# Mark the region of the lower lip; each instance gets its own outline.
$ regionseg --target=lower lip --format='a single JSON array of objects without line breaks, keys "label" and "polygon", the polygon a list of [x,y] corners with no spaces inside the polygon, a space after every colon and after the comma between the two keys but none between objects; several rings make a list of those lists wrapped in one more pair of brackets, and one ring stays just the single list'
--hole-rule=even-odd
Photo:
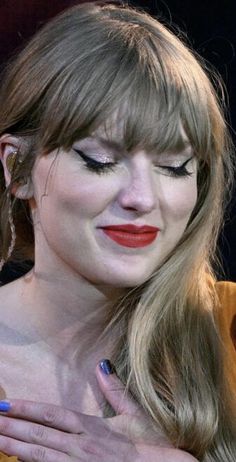
[{"label": "lower lip", "polygon": [[103,231],[107,236],[120,245],[125,246],[123,247],[137,248],[144,247],[149,245],[156,239],[158,231],[154,232],[138,233],[132,233],[119,230],[120,231],[116,231],[108,229],[103,229]]}]

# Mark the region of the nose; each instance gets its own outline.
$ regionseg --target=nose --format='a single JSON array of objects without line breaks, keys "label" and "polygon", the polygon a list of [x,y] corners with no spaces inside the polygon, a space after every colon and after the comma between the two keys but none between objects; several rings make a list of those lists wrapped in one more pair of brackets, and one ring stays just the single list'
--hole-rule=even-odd
[{"label": "nose", "polygon": [[150,166],[146,165],[139,165],[137,168],[129,170],[128,177],[122,186],[120,190],[118,199],[121,206],[123,208],[136,211],[140,213],[150,213],[156,206],[157,202],[156,191],[152,172]]}]

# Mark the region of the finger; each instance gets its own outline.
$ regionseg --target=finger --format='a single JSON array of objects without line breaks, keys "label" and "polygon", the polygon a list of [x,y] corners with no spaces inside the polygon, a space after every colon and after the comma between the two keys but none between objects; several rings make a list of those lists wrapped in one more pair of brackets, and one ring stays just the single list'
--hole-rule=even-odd
[{"label": "finger", "polygon": [[78,462],[79,460],[72,457],[67,454],[50,449],[40,446],[27,443],[3,436],[0,436],[0,450],[7,454],[12,455],[16,455],[19,460],[26,462],[30,462],[34,461],[41,462]]},{"label": "finger", "polygon": [[45,447],[58,450],[64,452],[71,452],[73,445],[73,438],[70,434],[48,427],[38,424],[30,422],[9,417],[0,416],[0,434],[5,436],[26,442],[34,444],[41,445]]},{"label": "finger", "polygon": [[[39,403],[31,401],[23,400],[18,400],[14,399],[9,402],[9,409],[4,412],[7,416],[20,418],[26,420],[33,422],[40,423],[46,426],[72,433],[79,433],[83,432],[83,427],[82,423],[83,415],[77,412],[76,413],[70,410],[54,405],[46,403]],[[3,409],[3,406],[0,406],[0,409]]]},{"label": "finger", "polygon": [[96,375],[100,388],[103,393],[105,397],[117,414],[122,414],[137,415],[140,411],[139,406],[135,402],[128,394],[127,390],[115,373],[114,369],[109,360],[103,360],[96,366]]}]

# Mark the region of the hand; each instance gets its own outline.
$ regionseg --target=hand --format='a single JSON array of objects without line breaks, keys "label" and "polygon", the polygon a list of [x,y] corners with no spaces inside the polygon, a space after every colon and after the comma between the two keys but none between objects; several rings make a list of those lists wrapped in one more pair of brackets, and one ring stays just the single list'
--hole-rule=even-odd
[{"label": "hand", "polygon": [[107,375],[102,372],[101,368],[97,366],[96,373],[99,385],[106,398],[117,413],[116,417],[106,419],[99,417],[86,415],[53,405],[38,403],[22,400],[11,400],[11,410],[5,415],[0,415],[0,450],[8,454],[15,454],[22,462],[142,462],[197,462],[190,454],[172,447],[163,435],[158,435],[153,431],[149,419],[132,399],[124,396],[124,388],[115,374]]}]

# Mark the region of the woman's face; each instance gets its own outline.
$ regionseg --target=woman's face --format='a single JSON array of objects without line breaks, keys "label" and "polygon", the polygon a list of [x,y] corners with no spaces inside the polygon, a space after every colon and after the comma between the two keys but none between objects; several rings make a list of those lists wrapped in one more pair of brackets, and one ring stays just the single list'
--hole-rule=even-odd
[{"label": "woman's face", "polygon": [[[181,238],[197,200],[197,164],[189,145],[182,153],[170,152],[157,155],[140,149],[128,154],[117,142],[111,143],[100,130],[92,136],[76,142],[68,153],[62,150],[38,157],[33,170],[34,198],[31,202],[36,241],[36,262],[41,261],[45,268],[68,270],[78,274],[93,283],[118,287],[132,287],[145,281],[175,246]],[[140,229],[144,226],[153,228]]]}]

